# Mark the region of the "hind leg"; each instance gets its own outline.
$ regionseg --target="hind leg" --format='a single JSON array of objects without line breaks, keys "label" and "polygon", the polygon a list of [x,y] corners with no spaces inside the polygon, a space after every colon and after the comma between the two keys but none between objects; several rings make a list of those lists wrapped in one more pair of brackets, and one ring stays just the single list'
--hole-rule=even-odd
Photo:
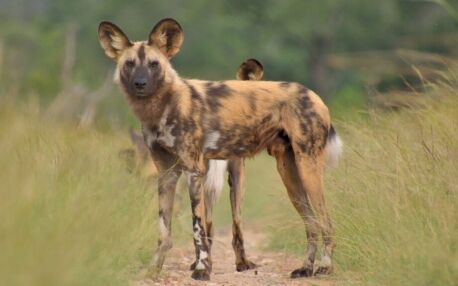
[{"label": "hind leg", "polygon": [[302,149],[293,142],[294,155],[298,172],[299,178],[307,194],[317,219],[318,224],[322,234],[325,247],[321,264],[317,270],[317,273],[328,274],[332,272],[332,260],[331,260],[333,249],[336,247],[333,239],[333,228],[326,208],[323,190],[323,180],[324,158],[323,152],[317,154],[312,156],[302,151]]},{"label": "hind leg", "polygon": [[270,151],[270,153],[275,156],[277,163],[277,168],[285,186],[289,197],[296,210],[304,221],[307,239],[307,246],[304,265],[291,273],[291,278],[302,277],[308,277],[313,275],[313,267],[315,259],[319,234],[319,226],[314,216],[314,214],[310,206],[306,191],[299,177],[292,148],[289,146],[284,146],[282,143],[273,147]]},{"label": "hind leg", "polygon": [[232,229],[233,237],[232,244],[236,258],[236,270],[240,272],[243,271],[255,268],[257,266],[247,259],[244,247],[244,242],[241,227],[241,206],[243,202],[245,189],[244,188],[245,184],[244,159],[229,160],[228,170],[229,174],[228,181],[230,188],[230,198],[233,222]]}]

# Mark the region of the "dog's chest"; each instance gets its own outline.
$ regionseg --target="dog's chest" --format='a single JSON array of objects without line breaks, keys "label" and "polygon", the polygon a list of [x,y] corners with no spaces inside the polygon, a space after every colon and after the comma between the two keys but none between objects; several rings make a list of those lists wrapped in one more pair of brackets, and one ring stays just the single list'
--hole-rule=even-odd
[{"label": "dog's chest", "polygon": [[146,125],[142,125],[142,129],[144,137],[146,143],[150,148],[154,144],[158,144],[168,149],[175,149],[178,143],[179,139],[179,133],[180,125],[177,119],[170,114],[170,109],[167,108],[163,113],[157,125],[151,126]]}]

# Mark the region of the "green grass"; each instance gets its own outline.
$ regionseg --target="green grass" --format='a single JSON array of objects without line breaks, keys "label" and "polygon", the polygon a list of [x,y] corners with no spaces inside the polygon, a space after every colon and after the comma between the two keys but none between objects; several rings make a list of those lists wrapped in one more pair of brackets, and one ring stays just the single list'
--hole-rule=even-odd
[{"label": "green grass", "polygon": [[[146,264],[156,243],[156,207],[155,189],[145,178],[128,172],[124,163],[118,156],[118,151],[130,145],[123,131],[102,132],[94,129],[81,129],[71,124],[41,116],[32,108],[9,103],[0,99],[0,281],[0,285],[125,285],[136,278],[139,268]],[[344,155],[338,168],[326,174],[325,181],[327,203],[336,231],[337,248],[335,254],[336,273],[332,278],[344,285],[457,285],[458,271],[458,95],[453,89],[435,88],[433,93],[441,94],[422,101],[425,107],[395,112],[369,111],[361,120],[349,122],[344,118],[335,123],[345,143]],[[271,247],[303,256],[305,241],[303,224],[288,199],[272,158],[263,154],[247,162],[247,190],[243,214],[245,225],[272,233]],[[187,193],[182,185],[176,201],[173,229],[175,245],[191,241],[190,207]],[[227,188],[216,208],[215,227],[227,226],[231,223]]]}]

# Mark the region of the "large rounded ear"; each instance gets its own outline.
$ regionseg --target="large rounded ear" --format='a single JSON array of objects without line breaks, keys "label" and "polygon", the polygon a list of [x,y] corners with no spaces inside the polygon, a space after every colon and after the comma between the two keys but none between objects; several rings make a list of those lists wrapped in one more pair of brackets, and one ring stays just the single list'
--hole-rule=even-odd
[{"label": "large rounded ear", "polygon": [[179,23],[175,19],[167,18],[163,19],[157,23],[150,33],[148,39],[148,45],[154,45],[168,58],[172,57],[179,52],[179,51],[184,39],[184,34],[182,29]]},{"label": "large rounded ear", "polygon": [[258,60],[254,59],[249,59],[247,60],[241,64],[237,72],[236,77],[239,80],[261,80],[263,76],[263,67],[261,63]]},{"label": "large rounded ear", "polygon": [[133,45],[119,27],[110,22],[104,21],[100,23],[98,31],[99,41],[107,56],[112,59],[117,60],[123,51],[127,48]]}]

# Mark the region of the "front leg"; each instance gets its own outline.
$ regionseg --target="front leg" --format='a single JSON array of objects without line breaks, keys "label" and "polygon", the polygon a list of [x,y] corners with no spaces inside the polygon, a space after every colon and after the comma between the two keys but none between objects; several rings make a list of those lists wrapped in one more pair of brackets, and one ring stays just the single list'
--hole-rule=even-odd
[{"label": "front leg", "polygon": [[159,231],[158,246],[153,256],[151,264],[153,265],[149,276],[156,276],[162,268],[167,251],[172,248],[171,229],[171,225],[174,199],[177,183],[182,170],[176,167],[164,172],[160,172],[160,176],[158,180],[158,190],[159,214],[158,221]]},{"label": "front leg", "polygon": [[196,260],[195,268],[192,274],[192,278],[199,280],[209,280],[212,266],[208,237],[207,237],[205,209],[204,187],[203,186],[205,172],[201,170],[188,171],[188,184],[192,210],[193,232],[194,242],[196,250],[197,259]]},{"label": "front leg", "polygon": [[161,271],[167,251],[172,247],[171,228],[173,205],[176,188],[177,183],[182,171],[182,168],[177,157],[156,143],[153,135],[147,128],[143,128],[143,133],[146,145],[147,145],[153,160],[159,171],[158,188],[159,217],[158,220],[159,231],[158,246],[152,258],[151,267],[147,275],[150,277],[155,277]]}]

